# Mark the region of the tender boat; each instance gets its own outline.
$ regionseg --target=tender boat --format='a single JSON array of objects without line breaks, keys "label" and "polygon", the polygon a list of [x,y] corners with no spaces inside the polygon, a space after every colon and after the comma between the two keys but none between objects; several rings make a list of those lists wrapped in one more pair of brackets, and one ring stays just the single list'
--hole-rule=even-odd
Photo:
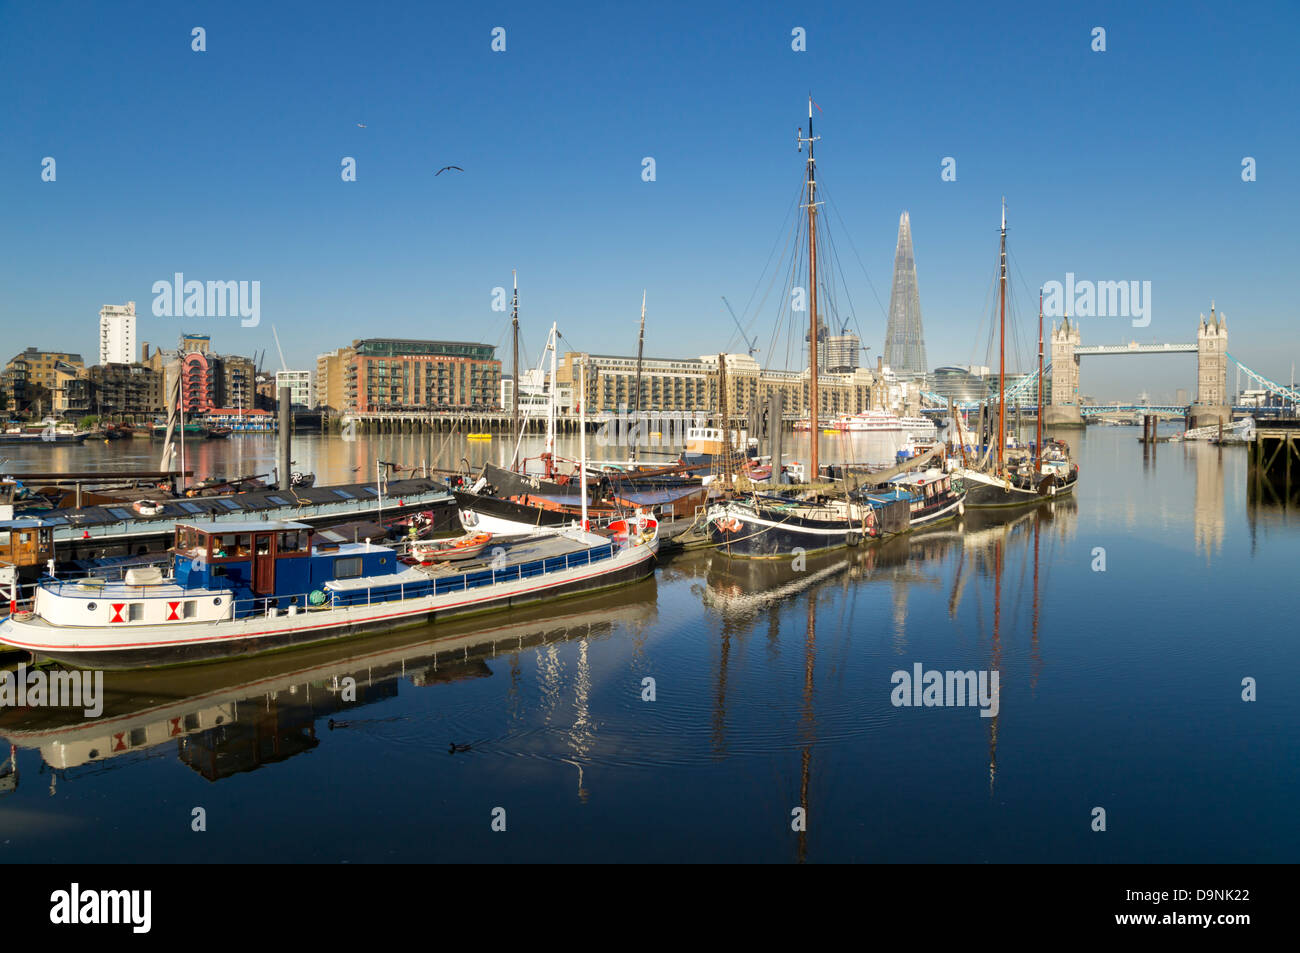
[{"label": "tender boat", "polygon": [[42,578],[31,603],[15,605],[15,614],[0,624],[0,642],[29,651],[35,657],[83,667],[132,668],[181,664],[253,654],[296,645],[327,642],[375,631],[432,623],[455,615],[514,607],[624,584],[650,575],[658,548],[658,520],[639,513],[598,533],[574,527],[494,547],[488,559],[464,560],[456,569],[404,565],[397,550],[370,543],[319,542],[309,524],[277,521],[176,526],[171,572],[150,568],[129,568],[122,580]]},{"label": "tender boat", "polygon": [[441,561],[457,561],[471,558],[480,555],[493,538],[491,533],[471,533],[457,538],[413,544],[410,548],[410,555],[403,561],[413,564],[429,565]]}]

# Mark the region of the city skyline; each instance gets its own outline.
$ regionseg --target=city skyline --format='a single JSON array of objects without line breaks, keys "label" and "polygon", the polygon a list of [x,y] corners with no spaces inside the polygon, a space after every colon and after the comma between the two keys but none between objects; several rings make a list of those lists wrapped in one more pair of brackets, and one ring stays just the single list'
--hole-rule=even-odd
[{"label": "city skyline", "polygon": [[[1287,280],[1298,242],[1279,208],[1294,207],[1297,188],[1282,171],[1298,140],[1284,116],[1296,84],[1284,38],[1295,11],[1245,18],[1198,8],[1168,13],[1102,7],[1087,19],[1028,6],[996,31],[972,12],[947,7],[941,27],[910,11],[810,15],[759,5],[742,31],[727,18],[669,4],[649,23],[507,7],[492,15],[400,12],[381,28],[326,16],[308,32],[286,11],[110,14],[85,6],[41,15],[13,9],[0,74],[12,89],[10,149],[0,158],[8,226],[2,234],[7,299],[0,325],[10,350],[66,348],[93,355],[99,307],[137,301],[136,340],[170,342],[183,332],[212,334],[226,353],[275,352],[271,326],[278,327],[290,369],[313,369],[317,354],[368,335],[481,341],[507,350],[509,271],[518,269],[525,351],[533,363],[552,320],[577,351],[634,353],[640,289],[648,289],[646,353],[666,358],[745,350],[719,296],[729,296],[767,368],[799,363],[773,344],[776,309],[756,285],[804,172],[793,141],[809,87],[818,102],[819,172],[863,343],[882,354],[897,216],[908,209],[923,274],[929,367],[987,363],[988,293],[995,268],[999,204],[1006,195],[1020,370],[1031,366],[1037,286],[1075,275],[1092,281],[1149,281],[1154,302],[1147,327],[1119,318],[1080,318],[1083,344],[1191,340],[1213,297],[1231,325],[1233,354],[1269,377],[1288,380],[1297,341]],[[260,282],[260,320],[155,317],[153,286],[179,272],[201,281]],[[1100,397],[1193,388],[1196,370],[1186,357],[1085,363],[1080,389]],[[949,58],[945,81],[918,71],[907,84],[881,80],[940,51]],[[120,62],[82,86],[100,43],[120,50]],[[660,63],[671,47],[675,71],[622,74],[615,62]],[[191,50],[191,28],[203,22],[207,49]],[[508,32],[505,52],[490,49],[498,20]],[[1106,50],[1093,50],[1094,19],[1106,29]],[[1243,158],[1258,162],[1258,180],[1243,181]],[[793,28],[806,31],[806,51],[791,49]],[[356,181],[341,180],[344,159],[355,159]],[[956,29],[969,41],[948,50],[944,38]],[[56,160],[54,181],[42,181],[44,158]],[[1015,107],[989,114],[993,94]],[[845,39],[869,34],[865,51]],[[394,25],[411,40],[390,42]]]}]

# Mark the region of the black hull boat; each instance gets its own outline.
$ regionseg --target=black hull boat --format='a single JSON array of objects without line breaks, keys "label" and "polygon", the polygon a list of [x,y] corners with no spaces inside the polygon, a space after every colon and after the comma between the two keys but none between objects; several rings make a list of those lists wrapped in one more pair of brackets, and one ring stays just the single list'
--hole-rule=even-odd
[{"label": "black hull boat", "polygon": [[758,559],[789,558],[800,553],[807,554],[860,545],[884,536],[906,531],[910,524],[907,501],[896,501],[885,504],[840,501],[803,503],[773,498],[753,500],[734,500],[718,504],[708,510],[708,530],[711,542],[729,556]]},{"label": "black hull boat", "polygon": [[[482,475],[500,498],[505,498],[522,495],[541,495],[549,497],[572,497],[575,502],[580,502],[581,496],[580,482],[576,474],[571,478],[564,476],[555,479],[551,479],[524,473],[519,473],[488,463],[484,468]],[[590,493],[593,481],[589,480],[588,489]]]},{"label": "black hull boat", "polygon": [[[462,527],[468,532],[488,532],[501,537],[528,535],[547,529],[573,525],[580,521],[580,513],[574,508],[581,505],[577,498],[562,508],[534,505],[518,501],[454,490],[453,495]],[[590,507],[588,513],[589,521],[593,524],[608,520],[614,513],[607,507]]]},{"label": "black hull boat", "polygon": [[1030,476],[1016,477],[1008,479],[973,471],[965,471],[961,477],[966,493],[966,506],[970,508],[1011,508],[1037,505],[1045,501],[1073,492],[1078,478],[1077,467],[1064,479],[1054,474],[1045,474],[1035,484]]}]

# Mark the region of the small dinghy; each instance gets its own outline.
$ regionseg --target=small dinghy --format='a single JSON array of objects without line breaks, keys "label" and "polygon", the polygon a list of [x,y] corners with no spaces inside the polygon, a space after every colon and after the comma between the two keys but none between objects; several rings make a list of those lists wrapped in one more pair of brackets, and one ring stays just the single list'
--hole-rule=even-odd
[{"label": "small dinghy", "polygon": [[133,509],[142,516],[155,516],[160,514],[163,509],[163,504],[152,500],[138,500],[133,505]]},{"label": "small dinghy", "polygon": [[416,544],[411,547],[409,559],[414,563],[425,565],[441,561],[456,561],[472,558],[481,554],[493,538],[491,533],[476,533],[456,538]]}]

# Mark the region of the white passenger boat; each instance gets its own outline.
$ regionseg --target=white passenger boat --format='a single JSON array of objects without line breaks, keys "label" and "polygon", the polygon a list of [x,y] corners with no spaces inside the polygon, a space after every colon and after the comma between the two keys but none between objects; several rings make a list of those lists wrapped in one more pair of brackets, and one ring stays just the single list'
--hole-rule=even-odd
[{"label": "white passenger boat", "polygon": [[307,524],[283,522],[177,526],[171,571],[130,569],[121,581],[45,578],[38,584],[30,607],[20,601],[11,617],[0,624],[0,641],[43,657],[82,667],[129,668],[178,664],[252,654],[293,645],[324,642],[368,632],[433,622],[452,616],[524,605],[635,581],[651,573],[658,546],[658,521],[639,513],[596,533],[575,526],[493,547],[479,559],[449,566],[407,566],[393,547],[318,541]]}]

